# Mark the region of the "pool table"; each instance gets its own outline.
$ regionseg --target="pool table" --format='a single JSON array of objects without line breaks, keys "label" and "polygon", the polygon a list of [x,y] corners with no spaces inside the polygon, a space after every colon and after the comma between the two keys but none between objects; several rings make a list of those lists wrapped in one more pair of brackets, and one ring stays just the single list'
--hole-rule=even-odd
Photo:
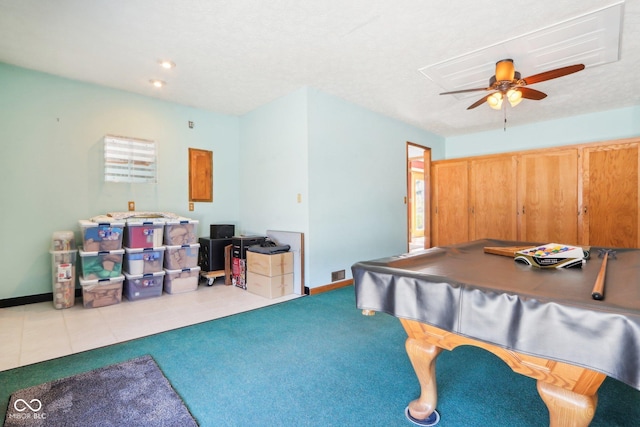
[{"label": "pool table", "polygon": [[609,257],[605,279],[604,300],[594,300],[591,293],[603,262],[596,255],[598,248],[591,248],[592,257],[579,268],[542,269],[514,262],[513,258],[485,253],[484,247],[538,246],[539,242],[519,242],[483,239],[475,241],[358,263],[352,265],[357,309],[386,313],[399,318],[407,334],[406,350],[422,388],[419,398],[409,403],[407,413],[410,420],[418,423],[433,416],[437,403],[437,388],[435,378],[435,360],[442,350],[451,350],[460,345],[472,345],[489,351],[501,358],[515,372],[536,379],[538,392],[549,410],[550,426],[588,426],[595,412],[598,389],[606,377],[610,376],[640,390],[640,249],[616,249],[614,257]]}]

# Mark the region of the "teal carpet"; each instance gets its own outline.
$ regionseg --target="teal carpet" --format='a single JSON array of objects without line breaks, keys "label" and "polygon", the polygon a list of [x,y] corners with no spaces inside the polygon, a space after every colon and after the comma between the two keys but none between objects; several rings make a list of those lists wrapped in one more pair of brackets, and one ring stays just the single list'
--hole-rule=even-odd
[{"label": "teal carpet", "polygon": [[[413,426],[405,419],[404,410],[407,404],[419,395],[419,386],[404,349],[405,333],[397,319],[380,313],[368,318],[356,309],[353,288],[348,287],[132,341],[0,373],[0,420],[4,417],[10,394],[20,389],[148,354],[153,357],[201,426]],[[548,426],[548,412],[536,392],[535,381],[513,373],[504,363],[490,353],[471,347],[461,347],[451,352],[445,351],[438,358],[439,411],[442,417],[439,425],[444,427],[503,426]],[[600,389],[598,409],[592,427],[640,426],[640,392],[608,378]]]}]

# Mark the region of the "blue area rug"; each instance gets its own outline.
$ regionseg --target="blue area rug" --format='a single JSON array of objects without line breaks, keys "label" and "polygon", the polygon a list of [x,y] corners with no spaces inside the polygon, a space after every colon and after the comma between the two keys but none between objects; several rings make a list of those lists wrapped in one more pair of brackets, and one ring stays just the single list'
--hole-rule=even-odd
[{"label": "blue area rug", "polygon": [[144,356],[129,361],[108,366],[80,374],[20,390],[11,395],[5,418],[4,427],[35,426],[172,426],[181,427],[198,426],[184,404],[151,356]]}]

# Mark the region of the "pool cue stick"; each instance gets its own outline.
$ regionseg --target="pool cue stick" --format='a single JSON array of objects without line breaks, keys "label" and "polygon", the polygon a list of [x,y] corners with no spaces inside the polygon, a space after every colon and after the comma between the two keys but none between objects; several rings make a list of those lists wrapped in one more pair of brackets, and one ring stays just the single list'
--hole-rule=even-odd
[{"label": "pool cue stick", "polygon": [[595,284],[592,291],[592,298],[596,300],[604,300],[604,286],[606,270],[608,258],[608,252],[605,252],[600,270],[596,279]]},{"label": "pool cue stick", "polygon": [[514,246],[510,247],[484,247],[484,253],[499,255],[511,257],[514,257],[516,252],[525,249],[529,249],[533,246]]}]

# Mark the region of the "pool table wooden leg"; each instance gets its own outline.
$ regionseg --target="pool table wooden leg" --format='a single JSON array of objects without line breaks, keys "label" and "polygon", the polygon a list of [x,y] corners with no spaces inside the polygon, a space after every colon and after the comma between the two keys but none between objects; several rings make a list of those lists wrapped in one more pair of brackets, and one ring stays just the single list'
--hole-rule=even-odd
[{"label": "pool table wooden leg", "polygon": [[592,395],[587,395],[576,393],[541,380],[537,380],[537,391],[548,408],[550,419],[550,427],[587,427],[590,423],[594,416],[597,404],[597,393]]},{"label": "pool table wooden leg", "polygon": [[437,402],[437,389],[435,368],[436,366],[436,359],[442,350],[441,348],[423,341],[412,338],[408,338],[405,344],[406,350],[420,384],[421,389],[421,393],[419,398],[408,404],[410,415],[414,418],[420,420],[427,419],[436,408]]}]

